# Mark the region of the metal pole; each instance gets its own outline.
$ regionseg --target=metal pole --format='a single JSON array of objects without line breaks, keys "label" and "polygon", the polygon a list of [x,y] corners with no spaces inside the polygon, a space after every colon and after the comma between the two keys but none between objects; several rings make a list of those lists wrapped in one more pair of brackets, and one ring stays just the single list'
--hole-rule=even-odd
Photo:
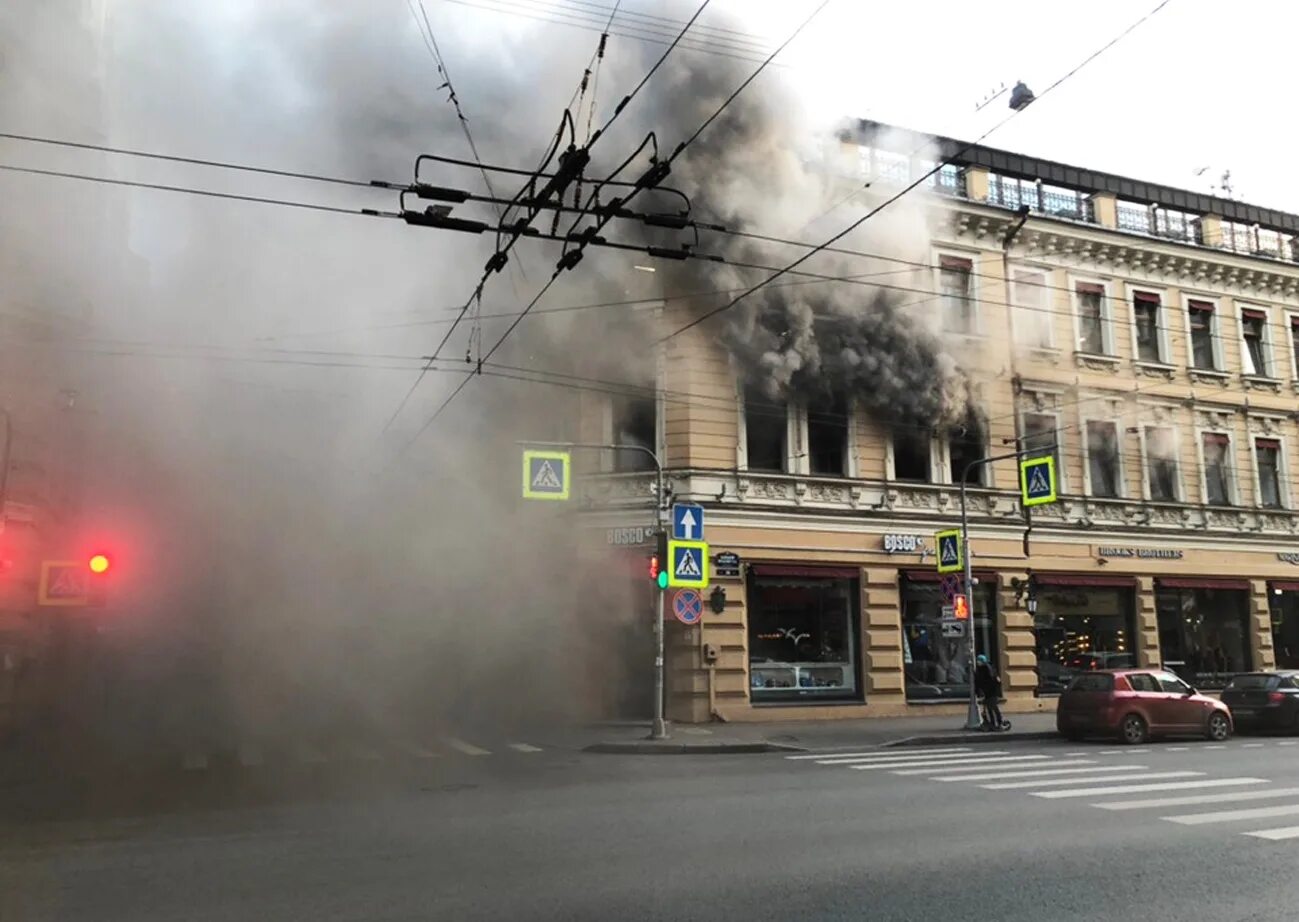
[{"label": "metal pole", "polygon": [[967,638],[969,695],[967,721],[965,726],[966,730],[978,730],[982,726],[978,709],[975,678],[976,672],[976,658],[975,617],[972,578],[972,565],[968,527],[968,516],[966,498],[966,485],[970,471],[983,461],[968,463],[960,484],[961,536],[963,561],[964,593],[967,605]]},{"label": "metal pole", "polygon": [[[656,649],[654,667],[654,705],[650,739],[661,740],[668,738],[664,709],[665,679],[665,654],[664,645],[665,623],[665,589],[656,588],[655,643]],[[641,445],[617,443],[594,443],[521,441],[515,444],[543,447],[556,447],[638,451],[648,456],[655,465],[656,473],[656,521],[660,534],[665,534],[668,522],[667,496],[663,465],[655,452]],[[669,561],[660,561],[660,566],[668,566]]]}]

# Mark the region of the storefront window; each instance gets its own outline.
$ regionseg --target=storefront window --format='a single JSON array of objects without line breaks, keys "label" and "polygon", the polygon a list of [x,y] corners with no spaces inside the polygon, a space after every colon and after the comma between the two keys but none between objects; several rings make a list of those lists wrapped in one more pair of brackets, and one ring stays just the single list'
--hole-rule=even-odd
[{"label": "storefront window", "polygon": [[814,569],[784,568],[772,565],[769,573],[755,572],[748,587],[749,613],[750,686],[752,702],[785,701],[860,700],[858,622],[858,579],[849,571],[818,575]]},{"label": "storefront window", "polygon": [[1165,666],[1198,687],[1221,688],[1232,675],[1252,669],[1248,622],[1248,586],[1175,586],[1165,583],[1157,586],[1156,599],[1161,653]]},{"label": "storefront window", "polygon": [[[930,579],[910,578],[904,574],[901,581],[905,680],[907,700],[962,699],[969,696],[970,668],[967,637],[944,637],[941,610],[946,601],[941,584]],[[974,622],[977,653],[988,655],[994,664],[998,662],[998,652],[995,604],[995,579],[987,579],[976,585],[974,593]]]},{"label": "storefront window", "polygon": [[1036,586],[1035,637],[1039,694],[1058,694],[1079,674],[1094,670],[1135,666],[1134,588],[1118,586],[1058,585],[1043,581]]},{"label": "storefront window", "polygon": [[1299,669],[1299,585],[1283,587],[1273,583],[1270,587],[1270,606],[1273,646],[1277,669]]}]

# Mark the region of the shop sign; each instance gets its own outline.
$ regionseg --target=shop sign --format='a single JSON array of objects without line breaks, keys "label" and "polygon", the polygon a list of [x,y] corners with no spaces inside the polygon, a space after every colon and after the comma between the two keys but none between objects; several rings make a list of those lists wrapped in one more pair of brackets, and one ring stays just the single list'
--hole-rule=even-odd
[{"label": "shop sign", "polygon": [[738,577],[740,573],[740,567],[741,561],[739,555],[733,552],[720,552],[714,556],[714,575],[718,577]]},{"label": "shop sign", "polygon": [[1291,552],[1278,552],[1277,557],[1278,561],[1288,563],[1294,565],[1299,565],[1299,553]]},{"label": "shop sign", "polygon": [[1141,548],[1117,546],[1102,546],[1097,548],[1097,553],[1099,557],[1120,558],[1165,559],[1182,559],[1184,555],[1183,551],[1179,549]]},{"label": "shop sign", "polygon": [[607,528],[606,533],[607,544],[613,546],[635,546],[647,543],[653,536],[652,529],[645,526],[631,526],[623,527]]},{"label": "shop sign", "polygon": [[887,533],[883,537],[883,549],[887,554],[902,553],[918,553],[924,550],[924,539],[922,535],[910,534]]}]

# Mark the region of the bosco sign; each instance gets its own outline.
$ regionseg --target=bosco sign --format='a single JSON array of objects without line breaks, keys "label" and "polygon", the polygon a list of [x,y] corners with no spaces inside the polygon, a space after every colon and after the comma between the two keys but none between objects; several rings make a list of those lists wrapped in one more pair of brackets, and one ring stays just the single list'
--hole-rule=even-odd
[{"label": "bosco sign", "polygon": [[916,553],[924,550],[924,539],[921,535],[888,533],[883,536],[883,549],[887,554],[900,553]]}]

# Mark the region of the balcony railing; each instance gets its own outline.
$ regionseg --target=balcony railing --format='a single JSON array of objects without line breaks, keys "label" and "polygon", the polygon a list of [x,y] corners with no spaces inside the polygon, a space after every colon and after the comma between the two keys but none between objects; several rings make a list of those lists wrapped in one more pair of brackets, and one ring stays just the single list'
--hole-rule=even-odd
[{"label": "balcony railing", "polygon": [[1289,237],[1277,230],[1258,226],[1223,221],[1221,240],[1216,246],[1234,252],[1262,256],[1294,262],[1299,262],[1299,236]]},{"label": "balcony railing", "polygon": [[1034,213],[1073,220],[1094,223],[1094,213],[1088,196],[1081,191],[1045,184],[1040,181],[989,174],[988,203],[1016,209],[1026,205]]},{"label": "balcony railing", "polygon": [[1202,224],[1199,216],[1191,213],[1154,206],[1120,201],[1116,203],[1117,225],[1122,230],[1192,243],[1203,243]]}]

